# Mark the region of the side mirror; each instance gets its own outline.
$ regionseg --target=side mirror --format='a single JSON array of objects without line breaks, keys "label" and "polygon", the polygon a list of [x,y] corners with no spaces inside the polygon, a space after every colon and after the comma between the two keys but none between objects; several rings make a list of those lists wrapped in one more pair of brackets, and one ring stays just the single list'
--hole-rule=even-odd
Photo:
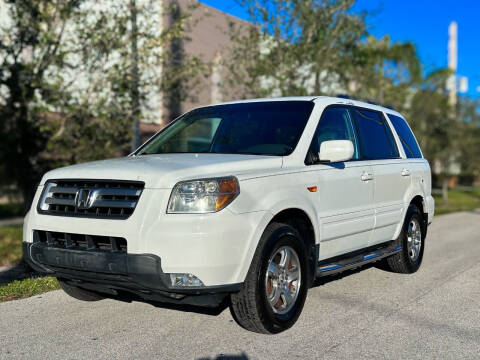
[{"label": "side mirror", "polygon": [[319,160],[322,162],[341,162],[351,160],[353,156],[354,152],[354,147],[352,141],[348,140],[332,140],[330,141],[325,141],[321,143],[319,155]]}]

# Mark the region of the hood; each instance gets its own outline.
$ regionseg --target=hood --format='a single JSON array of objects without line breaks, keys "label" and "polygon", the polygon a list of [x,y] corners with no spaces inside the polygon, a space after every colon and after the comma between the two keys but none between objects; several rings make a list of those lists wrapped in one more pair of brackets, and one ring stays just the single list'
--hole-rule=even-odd
[{"label": "hood", "polygon": [[94,179],[117,180],[128,180],[143,181],[146,188],[171,188],[179,181],[199,178],[234,175],[240,178],[247,178],[251,176],[257,176],[265,172],[281,169],[282,165],[282,157],[272,156],[240,155],[232,154],[161,154],[157,155],[145,155],[98,161],[65,167],[50,171],[44,175],[41,184],[51,179]]}]

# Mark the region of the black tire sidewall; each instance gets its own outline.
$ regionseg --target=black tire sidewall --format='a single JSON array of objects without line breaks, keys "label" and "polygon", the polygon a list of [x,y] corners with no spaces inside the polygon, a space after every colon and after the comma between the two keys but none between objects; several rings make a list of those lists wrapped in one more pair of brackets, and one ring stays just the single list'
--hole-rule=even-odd
[{"label": "black tire sidewall", "polygon": [[[410,205],[407,211],[407,213],[403,227],[401,237],[402,252],[406,266],[411,273],[416,272],[419,268],[422,263],[425,245],[425,230],[423,224],[422,218],[419,209],[414,205]],[[408,239],[407,241],[408,228],[410,221],[414,218],[417,220],[421,230],[421,244],[420,253],[418,259],[414,262],[410,257],[408,253]]]},{"label": "black tire sidewall", "polygon": [[[296,230],[289,226],[285,225],[276,230],[269,238],[266,243],[262,252],[262,260],[257,275],[257,300],[263,316],[262,322],[267,330],[272,333],[277,333],[285,330],[291,327],[297,320],[303,308],[308,289],[307,281],[308,261],[305,246],[300,236]],[[278,314],[274,313],[266,297],[265,278],[269,259],[281,246],[289,246],[294,249],[299,258],[301,271],[301,283],[298,296],[294,305],[288,313],[284,314]]]}]

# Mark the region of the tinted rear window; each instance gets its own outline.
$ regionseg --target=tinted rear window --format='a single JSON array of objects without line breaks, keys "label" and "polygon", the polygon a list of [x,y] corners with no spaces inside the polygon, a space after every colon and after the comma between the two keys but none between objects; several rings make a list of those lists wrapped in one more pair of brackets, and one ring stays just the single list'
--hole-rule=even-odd
[{"label": "tinted rear window", "polygon": [[398,150],[395,144],[393,136],[389,127],[385,119],[381,113],[374,111],[356,108],[353,111],[357,127],[361,148],[361,153],[362,159],[383,159],[398,158],[399,156]]},{"label": "tinted rear window", "polygon": [[407,158],[422,158],[421,152],[417,142],[413,134],[405,120],[400,117],[394,115],[388,114],[388,116],[400,139],[405,152]]},{"label": "tinted rear window", "polygon": [[273,101],[269,102],[257,102],[215,106],[197,109],[186,114],[162,131],[139,151],[138,155],[169,153],[220,153],[266,155],[273,155],[282,156],[290,154],[295,148],[310,116],[315,103],[308,101]]}]

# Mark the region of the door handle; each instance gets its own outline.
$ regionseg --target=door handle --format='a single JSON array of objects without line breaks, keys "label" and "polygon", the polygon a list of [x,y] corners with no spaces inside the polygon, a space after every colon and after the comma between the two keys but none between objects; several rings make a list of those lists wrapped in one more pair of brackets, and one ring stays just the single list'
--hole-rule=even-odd
[{"label": "door handle", "polygon": [[411,174],[409,170],[404,168],[401,172],[401,175],[405,177],[410,176],[410,174]]},{"label": "door handle", "polygon": [[366,172],[364,172],[361,176],[361,180],[363,181],[367,181],[375,179],[374,178],[373,174]]}]

